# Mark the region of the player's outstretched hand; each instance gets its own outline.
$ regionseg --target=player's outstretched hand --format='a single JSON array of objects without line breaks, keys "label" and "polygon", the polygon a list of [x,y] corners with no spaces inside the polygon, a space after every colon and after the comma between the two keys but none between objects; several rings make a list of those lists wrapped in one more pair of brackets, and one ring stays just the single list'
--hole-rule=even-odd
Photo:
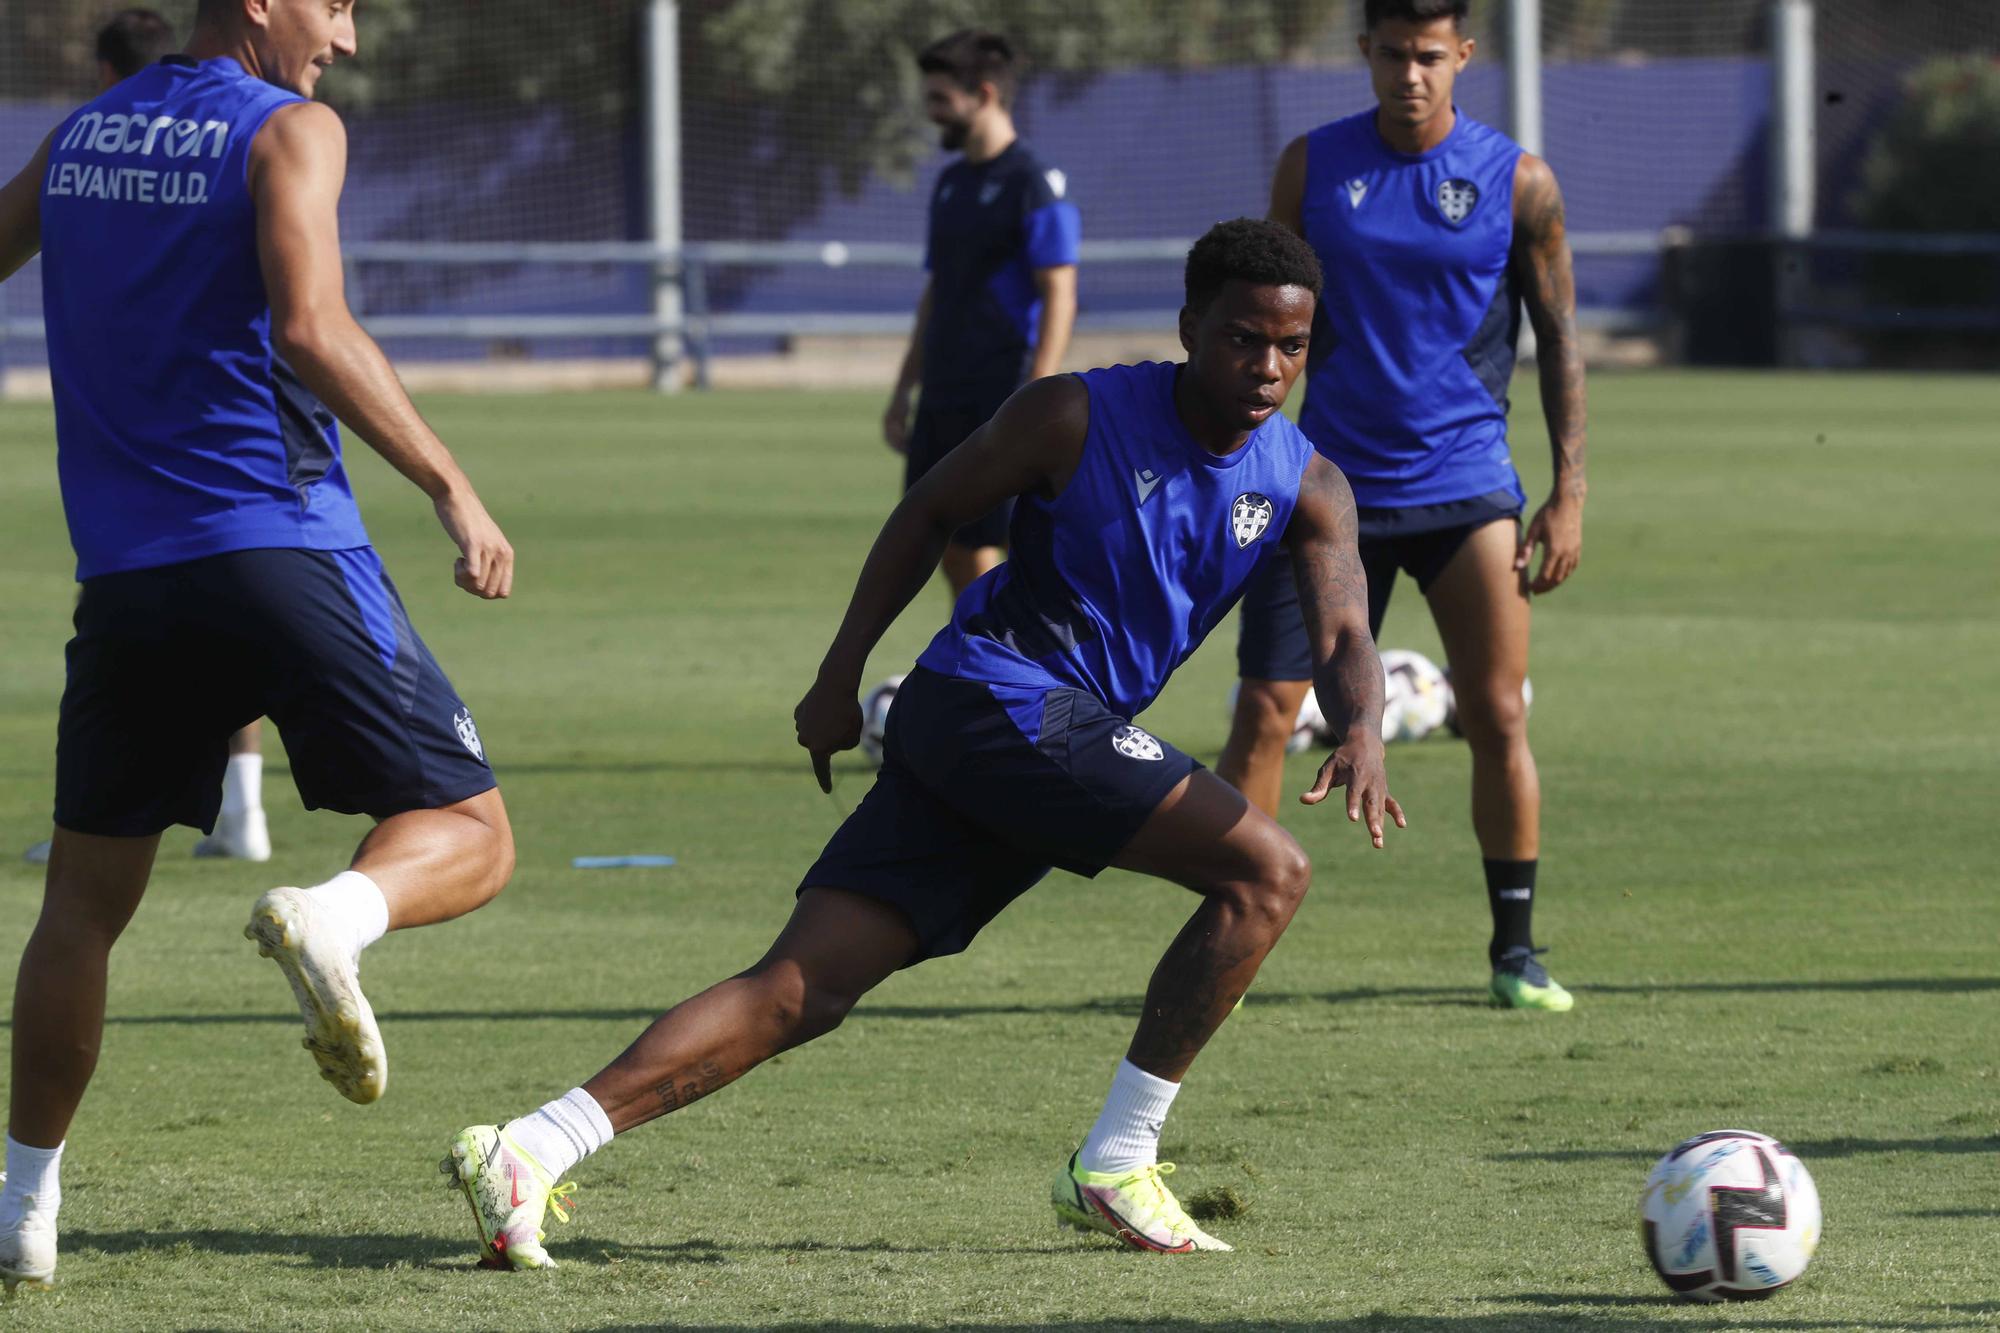
[{"label": "player's outstretched hand", "polygon": [[[1582,504],[1580,500],[1558,495],[1540,507],[1524,531],[1516,553],[1514,569],[1522,574],[1530,592],[1540,594],[1558,588],[1579,565],[1582,542]],[[1529,582],[1527,574],[1533,550],[1538,544],[1544,549],[1540,567]]]},{"label": "player's outstretched hand", "polygon": [[1302,804],[1314,805],[1324,802],[1333,787],[1345,787],[1347,791],[1347,811],[1350,821],[1365,820],[1373,845],[1378,849],[1384,846],[1384,811],[1400,829],[1408,826],[1400,803],[1388,793],[1381,739],[1372,735],[1363,735],[1337,748],[1320,769],[1313,787],[1300,797]]},{"label": "player's outstretched hand", "polygon": [[515,559],[513,549],[478,497],[468,488],[448,493],[434,503],[440,522],[461,553],[455,564],[454,579],[459,588],[487,600],[511,596]]},{"label": "player's outstretched hand", "polygon": [[810,753],[816,778],[822,791],[830,794],[832,790],[830,759],[833,753],[853,748],[860,742],[863,720],[855,682],[831,682],[822,678],[817,680],[794,711],[798,743]]}]

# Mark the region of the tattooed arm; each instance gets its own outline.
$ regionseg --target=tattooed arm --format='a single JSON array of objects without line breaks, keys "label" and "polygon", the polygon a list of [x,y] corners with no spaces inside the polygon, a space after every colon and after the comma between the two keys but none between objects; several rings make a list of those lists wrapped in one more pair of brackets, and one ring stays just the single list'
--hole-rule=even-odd
[{"label": "tattooed arm", "polygon": [[1338,468],[1316,454],[1302,477],[1299,499],[1286,535],[1314,660],[1315,691],[1330,725],[1342,741],[1321,768],[1314,785],[1300,800],[1308,805],[1323,802],[1334,785],[1348,787],[1348,818],[1365,821],[1375,847],[1382,847],[1384,809],[1399,827],[1407,826],[1402,808],[1387,792],[1380,724],[1384,703],[1384,675],[1368,624],[1368,591],[1356,544],[1356,515],[1351,490]]},{"label": "tattooed arm", "polygon": [[1566,237],[1564,202],[1553,172],[1543,159],[1524,153],[1517,168],[1514,195],[1514,237],[1511,261],[1536,338],[1542,401],[1552,445],[1554,480],[1551,496],[1535,514],[1524,533],[1514,566],[1526,576],[1533,547],[1541,544],[1544,556],[1528,587],[1539,594],[1563,584],[1580,561],[1585,495],[1586,403],[1584,368],[1577,336],[1572,260]]},{"label": "tattooed arm", "polygon": [[830,755],[858,744],[862,720],[856,696],[866,658],[889,626],[934,574],[952,532],[1004,500],[1033,490],[1053,497],[1067,485],[1081,457],[1089,419],[1089,393],[1077,377],[1064,375],[1036,380],[1014,393],[992,418],[923,475],[891,513],[865,562],[845,615],[812,688],[794,711],[799,744],[809,751],[821,790],[831,792]]}]

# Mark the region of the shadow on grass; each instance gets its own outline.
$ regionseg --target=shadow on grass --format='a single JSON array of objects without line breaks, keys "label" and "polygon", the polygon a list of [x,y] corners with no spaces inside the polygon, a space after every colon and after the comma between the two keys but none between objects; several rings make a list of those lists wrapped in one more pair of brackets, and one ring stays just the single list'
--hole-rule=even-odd
[{"label": "shadow on grass", "polygon": [[[1039,1245],[1001,1246],[970,1237],[958,1244],[900,1244],[883,1239],[846,1243],[804,1239],[792,1241],[737,1242],[724,1243],[703,1238],[660,1244],[621,1244],[606,1242],[573,1254],[573,1262],[588,1263],[602,1260],[708,1264],[727,1264],[730,1255],[754,1252],[785,1255],[826,1254],[939,1256],[948,1254],[1051,1255],[1077,1251],[1077,1244],[1058,1239]],[[562,1248],[552,1246],[552,1251],[559,1260],[566,1258]]]},{"label": "shadow on grass", "polygon": [[[1868,980],[1658,984],[1575,987],[1580,994],[1638,995],[1659,993],[1896,992],[1955,994],[2000,991],[2000,978],[1884,978]],[[1101,1016],[1136,1019],[1144,1002],[1139,994],[1047,1003],[1022,1002],[919,1005],[872,1004],[864,1000],[848,1019],[850,1023],[886,1020],[922,1021],[1015,1016]],[[1482,989],[1469,986],[1453,987],[1358,988],[1332,992],[1284,992],[1252,990],[1244,999],[1245,1008],[1256,1011],[1306,1003],[1343,1004],[1383,1002],[1483,1009],[1490,1007]],[[665,1006],[523,1010],[499,1014],[486,1010],[377,1010],[379,1019],[405,1022],[471,1022],[486,1025],[515,1021],[649,1022],[664,1011]],[[109,1015],[106,1023],[124,1026],[297,1023],[296,1011],[267,1011],[220,1014]]]},{"label": "shadow on grass", "polygon": [[[919,1323],[895,1324],[825,1321],[763,1324],[768,1333],[805,1333],[809,1330],[844,1333],[880,1330],[884,1333],[912,1333],[919,1329],[964,1333],[1115,1333],[1144,1330],[1148,1333],[1190,1333],[1226,1329],[1243,1333],[1544,1333],[1552,1318],[1567,1322],[1587,1320],[1592,1329],[1650,1330],[1662,1327],[1657,1313],[1607,1314],[1601,1305],[1562,1316],[1544,1310],[1468,1315],[1400,1315],[1380,1312],[1346,1318],[1311,1320],[1250,1320],[1220,1316],[1212,1320],[1157,1318],[1140,1321],[1098,1320],[1026,1323]],[[1831,1333],[1882,1328],[1881,1322],[1802,1317],[1762,1317],[1727,1321],[1730,1329],[1762,1330],[1768,1333]],[[673,1328],[685,1333],[722,1333],[742,1326],[679,1324],[619,1324],[595,1326],[588,1333],[641,1333],[645,1330]],[[1954,1320],[1898,1320],[1895,1327],[1922,1330],[1956,1330],[1990,1327],[1983,1323]],[[1549,1303],[1590,1308],[1590,1301],[1559,1298]],[[1658,1303],[1630,1297],[1634,1305],[1651,1306]]]},{"label": "shadow on grass", "polygon": [[166,1257],[184,1246],[198,1253],[299,1259],[321,1268],[384,1269],[399,1265],[445,1269],[476,1268],[477,1248],[471,1241],[420,1234],[312,1234],[212,1229],[97,1232],[64,1229],[60,1242],[64,1255],[95,1253],[110,1256],[156,1253]]},{"label": "shadow on grass", "polygon": [[[1894,1139],[1835,1138],[1820,1140],[1785,1138],[1784,1143],[1806,1161],[1898,1152],[1949,1154],[1979,1154],[2000,1152],[2000,1136]],[[1504,1152],[1491,1155],[1488,1160],[1504,1162],[1536,1162],[1627,1161],[1638,1163],[1655,1161],[1658,1155],[1653,1149],[1585,1149]],[[1969,1209],[1910,1215],[1921,1216],[2000,1216],[2000,1210]]]},{"label": "shadow on grass", "polygon": [[[1570,987],[1580,995],[1832,993],[1904,993],[1959,994],[2000,991],[2000,977],[1925,978],[1904,977],[1871,979],[1702,982],[1665,982],[1654,984],[1583,984]],[[1289,1003],[1307,999],[1336,1004],[1376,1001],[1436,1003],[1446,999],[1461,999],[1476,987],[1448,987],[1359,988],[1315,994],[1249,994],[1245,1003]]]},{"label": "shadow on grass", "polygon": [[[172,1257],[184,1248],[200,1254],[298,1259],[319,1268],[386,1269],[401,1265],[447,1271],[478,1270],[476,1247],[467,1239],[418,1234],[310,1234],[241,1230],[197,1229],[167,1233],[152,1229],[103,1232],[65,1230],[61,1238],[64,1255],[91,1254],[114,1256],[153,1254]],[[703,1238],[663,1244],[621,1244],[604,1237],[566,1243],[557,1235],[549,1246],[560,1264],[589,1266],[617,1262],[707,1265],[726,1265],[733,1255],[748,1253],[797,1254],[823,1253],[916,1255],[973,1254],[1050,1255],[1074,1248],[1059,1241],[1033,1246],[998,1246],[969,1238],[961,1244],[909,1245],[882,1240],[842,1243],[809,1240],[723,1243]]]}]

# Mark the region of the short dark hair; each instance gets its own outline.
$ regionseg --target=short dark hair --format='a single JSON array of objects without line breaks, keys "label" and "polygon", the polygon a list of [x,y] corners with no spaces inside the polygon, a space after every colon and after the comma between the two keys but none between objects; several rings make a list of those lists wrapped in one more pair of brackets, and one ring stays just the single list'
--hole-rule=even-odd
[{"label": "short dark hair", "polygon": [[1018,86],[1024,63],[1009,40],[996,32],[964,28],[937,40],[919,52],[917,63],[922,73],[947,75],[965,92],[976,93],[982,83],[994,84],[1002,105],[1011,105]]},{"label": "short dark hair", "polygon": [[1454,24],[1462,28],[1469,13],[1470,0],[1364,0],[1364,30],[1372,31],[1378,24],[1386,20],[1400,20],[1422,24],[1445,18],[1453,19]]},{"label": "short dark hair", "polygon": [[177,43],[173,27],[163,16],[149,9],[135,8],[116,13],[99,31],[96,41],[96,57],[121,78],[129,77],[176,49]]},{"label": "short dark hair", "polygon": [[1216,224],[1196,242],[1188,254],[1185,271],[1186,306],[1195,311],[1203,311],[1229,281],[1239,280],[1256,285],[1305,287],[1317,298],[1323,287],[1322,269],[1315,251],[1292,230],[1264,219],[1241,218]]}]

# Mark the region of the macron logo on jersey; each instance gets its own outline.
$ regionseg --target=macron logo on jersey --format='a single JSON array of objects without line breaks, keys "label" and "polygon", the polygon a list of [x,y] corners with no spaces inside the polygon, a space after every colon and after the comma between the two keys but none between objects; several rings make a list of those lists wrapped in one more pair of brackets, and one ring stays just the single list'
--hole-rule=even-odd
[{"label": "macron logo on jersey", "polygon": [[[58,148],[64,153],[149,158],[157,154],[170,159],[219,159],[224,155],[233,126],[217,119],[204,122],[164,115],[156,117],[92,111],[76,118]],[[67,160],[51,162],[46,187],[49,196],[151,204],[199,205],[208,202],[213,190],[210,177],[202,170],[164,170]]]},{"label": "macron logo on jersey", "polygon": [[1143,505],[1163,478],[1149,467],[1144,469],[1135,469],[1134,478],[1137,489],[1139,507]]},{"label": "macron logo on jersey", "polygon": [[222,158],[233,127],[228,122],[215,120],[199,123],[166,115],[150,118],[143,115],[112,114],[108,117],[97,111],[79,115],[60,145],[63,151],[92,152],[102,154],[134,154],[149,158],[157,152],[173,158],[202,156]]},{"label": "macron logo on jersey", "polygon": [[1351,209],[1358,209],[1366,194],[1369,187],[1366,181],[1359,178],[1346,182],[1346,188],[1350,201]]}]

